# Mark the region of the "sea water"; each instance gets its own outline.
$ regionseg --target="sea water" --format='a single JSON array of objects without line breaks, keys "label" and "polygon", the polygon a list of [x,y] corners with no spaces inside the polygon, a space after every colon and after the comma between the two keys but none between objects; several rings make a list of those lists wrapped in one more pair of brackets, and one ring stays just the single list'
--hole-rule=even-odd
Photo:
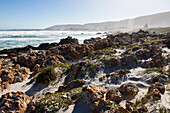
[{"label": "sea water", "polygon": [[28,45],[31,45],[36,47],[40,44],[45,43],[49,43],[58,42],[61,40],[59,39],[65,38],[69,36],[71,36],[78,39],[80,44],[83,43],[84,40],[87,39],[94,37],[101,37],[101,36],[96,34],[97,32],[78,31],[0,31],[0,50],[13,48],[20,47],[24,47]]}]

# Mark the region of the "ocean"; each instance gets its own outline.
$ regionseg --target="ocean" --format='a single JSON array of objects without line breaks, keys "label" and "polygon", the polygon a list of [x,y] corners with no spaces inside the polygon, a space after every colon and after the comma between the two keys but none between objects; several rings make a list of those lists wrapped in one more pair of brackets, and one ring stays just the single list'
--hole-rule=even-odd
[{"label": "ocean", "polygon": [[94,37],[101,37],[101,35],[97,35],[96,33],[98,32],[77,31],[0,31],[0,50],[13,48],[20,47],[24,47],[28,45],[31,45],[36,47],[40,44],[45,43],[49,43],[58,42],[61,40],[59,39],[65,38],[69,36],[71,36],[78,39],[80,44],[83,43],[84,40],[87,39]]}]

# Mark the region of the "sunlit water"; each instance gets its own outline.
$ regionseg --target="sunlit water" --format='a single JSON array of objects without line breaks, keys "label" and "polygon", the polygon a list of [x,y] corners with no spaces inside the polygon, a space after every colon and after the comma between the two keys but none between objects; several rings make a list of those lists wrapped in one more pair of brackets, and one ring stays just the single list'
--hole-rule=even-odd
[{"label": "sunlit water", "polygon": [[101,35],[96,35],[96,32],[92,32],[76,31],[0,31],[0,50],[12,48],[19,47],[23,47],[28,45],[37,46],[42,43],[47,43],[58,42],[61,40],[59,39],[66,38],[68,36],[73,36],[71,37],[76,38],[78,39],[80,44],[83,43],[83,40],[88,39],[94,37],[98,37]]}]

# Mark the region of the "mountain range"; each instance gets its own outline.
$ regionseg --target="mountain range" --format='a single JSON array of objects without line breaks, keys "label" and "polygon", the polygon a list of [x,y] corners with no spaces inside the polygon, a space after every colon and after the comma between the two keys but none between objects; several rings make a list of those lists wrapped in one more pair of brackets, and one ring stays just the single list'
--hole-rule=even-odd
[{"label": "mountain range", "polygon": [[166,27],[170,27],[170,11],[168,12],[159,13],[155,14],[142,16],[135,18],[131,19],[127,19],[118,21],[109,21],[105,22],[95,23],[80,24],[75,24],[59,25],[55,25],[47,28],[44,30],[69,30],[74,31],[78,30],[93,31],[131,31],[136,29],[140,29],[147,25],[149,29],[150,28]]}]

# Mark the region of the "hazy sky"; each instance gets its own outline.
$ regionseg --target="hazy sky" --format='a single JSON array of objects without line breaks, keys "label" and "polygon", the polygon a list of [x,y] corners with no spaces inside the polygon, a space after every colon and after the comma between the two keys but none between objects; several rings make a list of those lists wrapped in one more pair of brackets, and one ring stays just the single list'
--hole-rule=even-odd
[{"label": "hazy sky", "polygon": [[0,0],[0,29],[24,28],[45,28],[53,25],[60,24],[81,24],[95,22],[112,21],[116,20],[120,20],[130,18],[134,18],[140,16],[157,13],[162,12],[170,11],[170,0]]}]

